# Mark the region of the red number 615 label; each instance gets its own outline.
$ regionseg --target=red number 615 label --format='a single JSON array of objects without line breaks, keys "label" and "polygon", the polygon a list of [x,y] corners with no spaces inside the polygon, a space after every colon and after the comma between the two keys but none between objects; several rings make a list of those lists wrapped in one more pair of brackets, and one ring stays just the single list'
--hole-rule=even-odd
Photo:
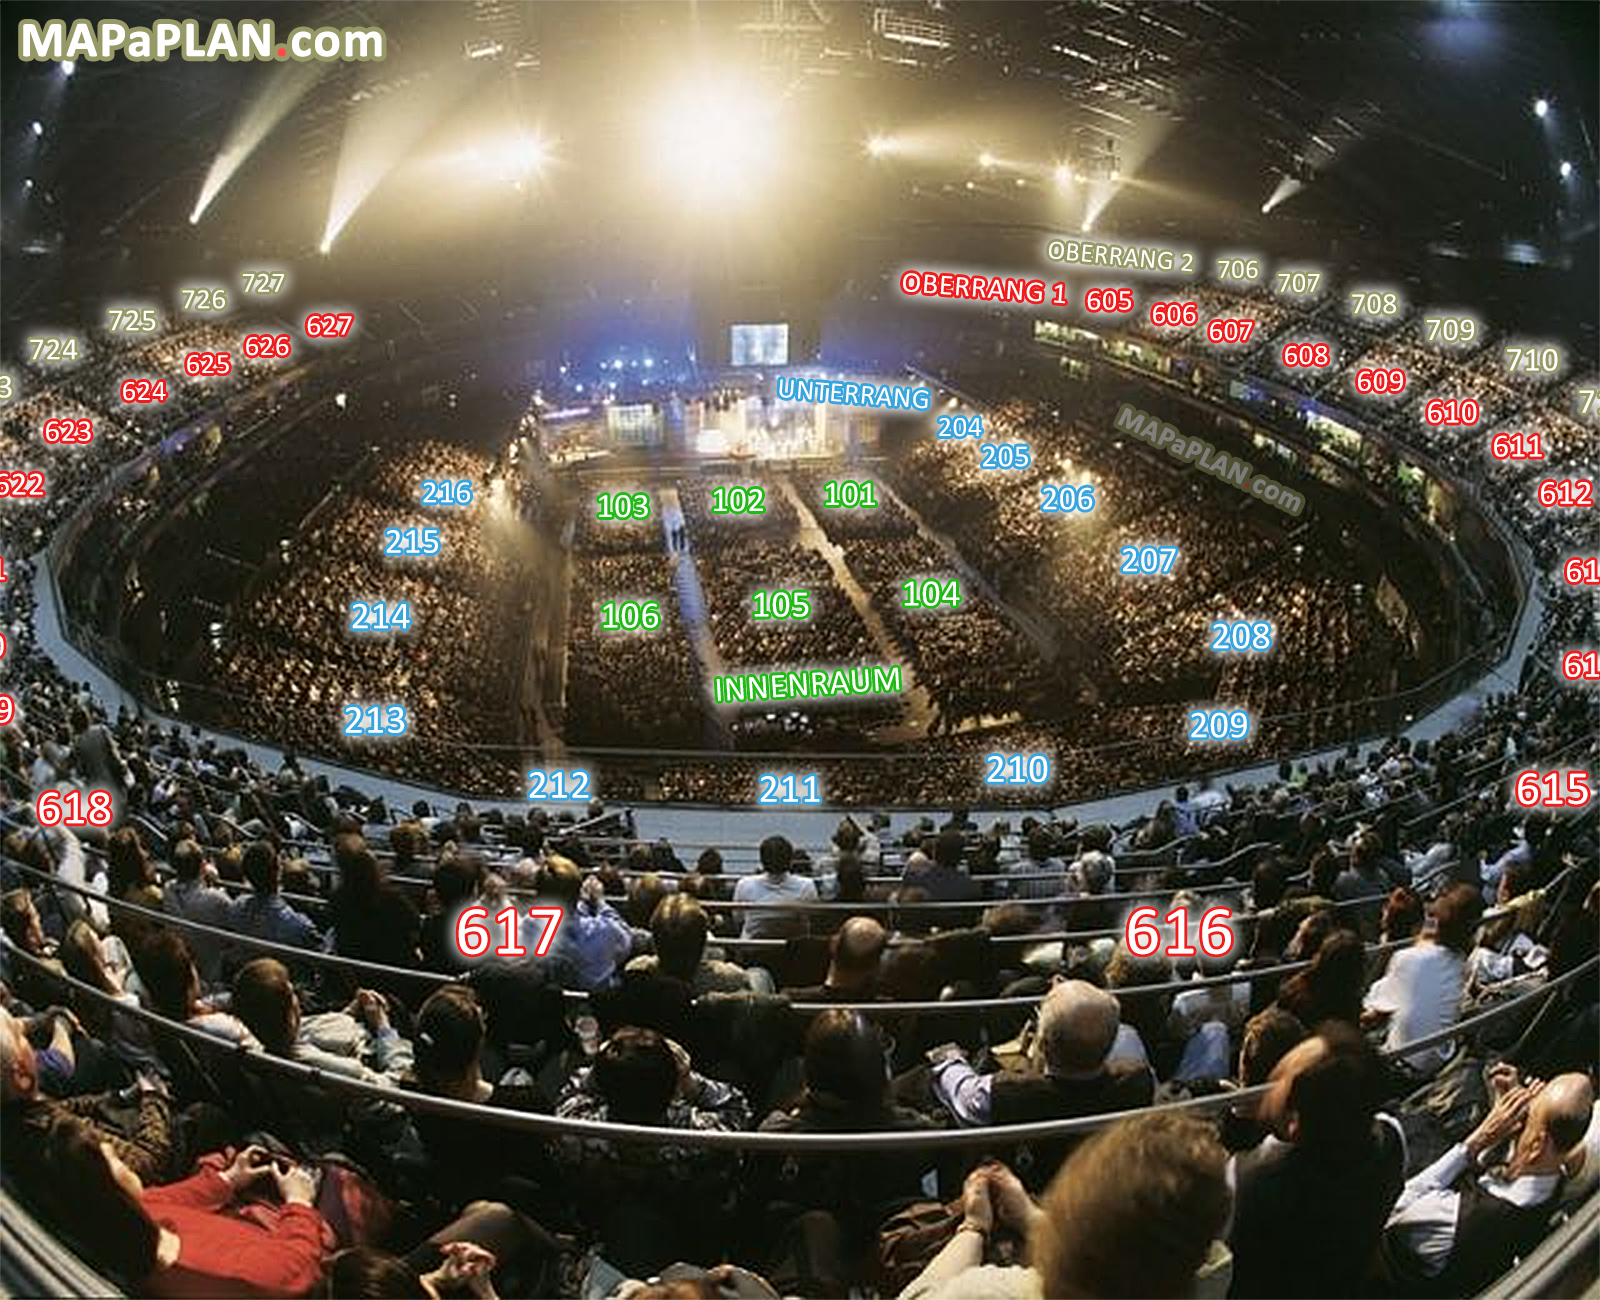
[{"label": "red number 615 label", "polygon": [[[1126,923],[1124,941],[1130,953],[1138,957],[1152,956],[1162,951],[1165,938],[1162,928],[1155,922],[1159,910],[1153,906],[1140,906],[1131,911]],[[1206,910],[1202,915],[1199,936],[1200,949],[1209,957],[1225,957],[1233,950],[1236,936],[1230,926],[1231,910],[1226,906],[1217,906]],[[1199,954],[1189,941],[1189,913],[1179,905],[1168,913],[1165,920],[1172,941],[1165,946],[1166,955],[1172,957],[1192,957]]]}]

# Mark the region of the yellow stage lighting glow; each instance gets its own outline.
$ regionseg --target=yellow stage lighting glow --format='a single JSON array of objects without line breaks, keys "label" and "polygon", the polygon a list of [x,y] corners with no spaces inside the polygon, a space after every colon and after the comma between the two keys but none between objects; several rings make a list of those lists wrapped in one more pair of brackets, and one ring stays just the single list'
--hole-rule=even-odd
[{"label": "yellow stage lighting glow", "polygon": [[650,121],[646,142],[658,165],[665,169],[666,178],[691,205],[707,202],[720,206],[739,201],[770,175],[775,160],[783,151],[776,106],[755,87],[731,78],[701,78],[676,90]]},{"label": "yellow stage lighting glow", "polygon": [[866,150],[870,156],[876,158],[885,156],[893,152],[894,143],[889,137],[882,135],[874,135],[866,142]]}]

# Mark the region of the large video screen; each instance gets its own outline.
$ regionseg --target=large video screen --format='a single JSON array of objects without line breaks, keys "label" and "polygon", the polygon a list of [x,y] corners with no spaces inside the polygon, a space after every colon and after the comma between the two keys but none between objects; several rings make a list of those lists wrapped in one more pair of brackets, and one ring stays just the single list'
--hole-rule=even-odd
[{"label": "large video screen", "polygon": [[734,367],[765,365],[788,365],[788,323],[772,324],[736,324],[731,327],[731,363]]}]

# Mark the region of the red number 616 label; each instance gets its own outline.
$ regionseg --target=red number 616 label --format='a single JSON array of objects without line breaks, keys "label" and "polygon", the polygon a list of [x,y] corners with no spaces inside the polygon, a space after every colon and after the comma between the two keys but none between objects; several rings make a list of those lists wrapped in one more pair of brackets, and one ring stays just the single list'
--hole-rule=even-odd
[{"label": "red number 616 label", "polygon": [[[1172,939],[1168,942],[1156,920],[1159,910],[1153,906],[1140,906],[1131,912],[1126,923],[1124,941],[1130,953],[1138,957],[1152,956],[1163,951],[1169,957],[1192,957],[1198,955],[1196,948],[1189,943],[1189,914],[1182,906],[1174,907],[1164,918]],[[1230,926],[1231,910],[1226,906],[1215,906],[1202,914],[1199,935],[1200,950],[1210,957],[1225,957],[1233,950],[1236,936]]]}]

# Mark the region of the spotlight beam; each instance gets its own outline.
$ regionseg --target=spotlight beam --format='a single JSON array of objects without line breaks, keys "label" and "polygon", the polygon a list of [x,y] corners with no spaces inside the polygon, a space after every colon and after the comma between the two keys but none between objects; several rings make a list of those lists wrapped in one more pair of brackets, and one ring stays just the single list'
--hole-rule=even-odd
[{"label": "spotlight beam", "polygon": [[273,69],[259,93],[252,99],[233,125],[223,146],[212,161],[189,219],[191,225],[197,224],[220,193],[259,146],[321,76],[323,65],[315,63],[289,63]]}]

